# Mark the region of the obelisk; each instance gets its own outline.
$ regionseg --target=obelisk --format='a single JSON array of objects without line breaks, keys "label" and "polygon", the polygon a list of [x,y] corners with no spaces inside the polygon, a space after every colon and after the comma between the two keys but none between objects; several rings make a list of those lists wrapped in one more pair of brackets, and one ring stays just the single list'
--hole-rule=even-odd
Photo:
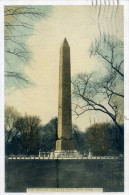
[{"label": "obelisk", "polygon": [[57,151],[66,150],[74,150],[74,142],[72,139],[72,125],[71,106],[71,77],[70,58],[70,47],[65,37],[60,49],[59,70],[59,85],[58,104],[58,129],[57,136],[58,134],[58,139],[56,142],[56,149]]}]

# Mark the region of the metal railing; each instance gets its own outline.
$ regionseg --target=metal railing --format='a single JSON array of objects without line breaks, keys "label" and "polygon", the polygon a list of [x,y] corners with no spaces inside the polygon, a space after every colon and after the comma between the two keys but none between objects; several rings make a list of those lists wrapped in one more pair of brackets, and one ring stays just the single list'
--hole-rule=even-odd
[{"label": "metal railing", "polygon": [[34,156],[36,155],[30,156],[18,156],[15,155],[11,156],[6,156],[7,159],[11,159],[15,160],[22,159],[28,159],[29,161],[29,159],[33,160],[38,159],[36,160],[41,159],[42,161],[42,159],[46,160],[44,159],[88,159],[86,160],[91,159],[93,160],[98,159],[104,159],[102,160],[106,159],[108,160],[108,159],[112,160],[110,159],[114,160],[112,159],[122,159],[125,157],[121,156],[99,156],[85,157],[81,156],[83,157],[53,157],[55,158],[48,156],[46,157],[42,156],[44,157]]}]

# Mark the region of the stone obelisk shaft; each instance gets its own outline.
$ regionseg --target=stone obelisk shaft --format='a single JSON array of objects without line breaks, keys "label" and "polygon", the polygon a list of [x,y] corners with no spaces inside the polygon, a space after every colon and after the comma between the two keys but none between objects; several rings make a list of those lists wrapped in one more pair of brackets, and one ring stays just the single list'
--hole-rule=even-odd
[{"label": "stone obelisk shaft", "polygon": [[59,72],[59,88],[58,107],[58,139],[56,143],[56,150],[73,150],[74,148],[74,144],[72,139],[71,141],[72,133],[72,126],[71,107],[71,79],[70,60],[70,48],[66,39],[64,39],[60,49],[60,53]]}]

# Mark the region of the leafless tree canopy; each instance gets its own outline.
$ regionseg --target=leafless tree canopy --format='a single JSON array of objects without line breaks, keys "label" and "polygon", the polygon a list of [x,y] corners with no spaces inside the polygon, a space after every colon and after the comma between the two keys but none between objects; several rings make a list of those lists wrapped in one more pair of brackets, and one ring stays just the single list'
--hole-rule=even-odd
[{"label": "leafless tree canopy", "polygon": [[21,81],[22,82],[28,84],[32,84],[29,80],[25,78],[25,77],[21,72],[17,72],[14,68],[11,58],[15,58],[15,61],[22,62],[26,65],[32,58],[32,54],[30,48],[26,43],[26,39],[31,35],[34,35],[34,31],[35,31],[34,27],[33,22],[41,18],[45,19],[48,17],[48,13],[43,10],[38,6],[5,6],[5,13],[4,11],[5,17],[5,61],[7,68],[8,71],[5,72],[5,76],[12,79]]},{"label": "leafless tree canopy", "polygon": [[15,122],[16,122],[16,119],[17,121],[20,116],[21,118],[21,115],[14,107],[10,106],[5,106],[5,128],[6,130],[10,130]]},{"label": "leafless tree canopy", "polygon": [[90,55],[93,56],[97,56],[105,68],[106,73],[103,73],[103,75],[98,75],[97,71],[91,74],[80,74],[75,76],[72,81],[73,91],[72,90],[74,102],[73,105],[73,110],[76,115],[79,116],[88,111],[100,111],[109,116],[118,127],[120,128],[120,126],[118,120],[118,116],[122,111],[120,110],[121,105],[123,105],[123,96],[124,98],[123,89],[123,80],[124,76],[123,71],[123,62],[124,62],[122,50],[123,50],[123,43],[120,41],[112,37],[101,37],[101,39],[96,39],[94,43],[91,44],[90,51]]},{"label": "leafless tree canopy", "polygon": [[98,40],[96,39],[94,43],[91,44],[90,51],[90,56],[96,56],[103,60],[101,61],[104,62],[108,65],[107,67],[109,71],[119,73],[117,74],[121,76],[122,79],[124,77],[123,68],[124,59],[123,58],[123,45],[122,41],[118,40],[116,37],[109,35],[103,35],[105,36],[101,36]]}]

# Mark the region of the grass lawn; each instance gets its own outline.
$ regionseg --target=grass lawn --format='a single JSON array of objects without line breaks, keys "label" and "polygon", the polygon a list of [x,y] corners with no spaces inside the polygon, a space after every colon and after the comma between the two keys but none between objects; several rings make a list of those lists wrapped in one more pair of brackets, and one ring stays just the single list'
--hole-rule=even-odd
[{"label": "grass lawn", "polygon": [[124,191],[124,161],[120,159],[107,160],[99,159],[101,160],[91,159],[80,160],[80,159],[75,160],[69,159],[71,160],[24,160],[18,159],[20,160],[6,160],[6,174],[5,181],[6,187],[5,192],[25,192],[27,188],[65,188],[103,188],[103,192],[120,192]]}]

